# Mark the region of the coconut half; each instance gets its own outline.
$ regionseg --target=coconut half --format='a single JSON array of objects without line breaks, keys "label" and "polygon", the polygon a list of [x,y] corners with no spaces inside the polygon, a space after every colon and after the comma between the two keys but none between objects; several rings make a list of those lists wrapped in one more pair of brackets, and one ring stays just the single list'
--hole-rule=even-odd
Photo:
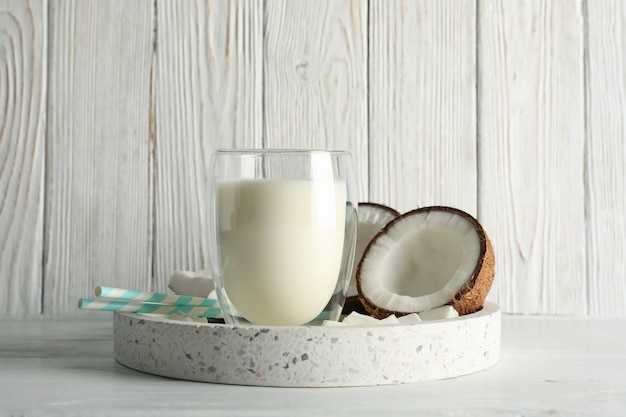
[{"label": "coconut half", "polygon": [[359,311],[364,312],[363,307],[359,299],[356,282],[356,270],[367,246],[374,236],[388,223],[400,215],[400,213],[394,209],[385,205],[371,202],[360,202],[358,205],[358,213],[357,236],[354,260],[354,266],[343,312],[346,314],[352,311]]},{"label": "coconut half", "polygon": [[489,239],[479,222],[466,212],[451,207],[436,206],[416,209],[406,213],[388,223],[370,242],[357,267],[356,280],[360,300],[368,313],[377,318],[383,318],[393,314],[397,316],[420,312],[445,305],[452,305],[459,315],[469,314],[481,309],[494,278],[495,257]]},{"label": "coconut half", "polygon": [[386,224],[400,215],[400,213],[392,208],[378,203],[363,202],[358,204],[358,213],[357,236],[354,260],[354,267],[347,296],[358,296],[356,285],[356,273],[357,267],[369,243],[382,229]]}]

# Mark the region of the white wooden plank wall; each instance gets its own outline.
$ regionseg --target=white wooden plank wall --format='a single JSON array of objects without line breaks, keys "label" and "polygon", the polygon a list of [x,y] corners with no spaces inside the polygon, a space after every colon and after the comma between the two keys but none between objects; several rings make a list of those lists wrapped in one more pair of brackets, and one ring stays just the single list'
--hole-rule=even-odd
[{"label": "white wooden plank wall", "polygon": [[370,4],[369,109],[370,131],[369,139],[370,155],[369,187],[373,201],[387,203],[402,212],[421,206],[432,205],[446,205],[458,207],[476,216],[477,199],[476,122],[476,67],[475,63],[476,3],[469,1],[402,1],[372,0]]},{"label": "white wooden plank wall", "polygon": [[47,2],[40,0],[14,2],[16,1],[0,0],[0,314],[16,315],[37,313],[41,312],[44,209],[46,138],[45,126],[46,110],[47,23]]},{"label": "white wooden plank wall", "polygon": [[363,200],[367,200],[368,155],[367,119],[367,3],[359,0],[298,1],[288,0],[267,0],[265,13],[264,62],[264,146],[274,148],[294,147],[315,148],[348,149],[352,151],[356,174],[359,180],[359,193]]},{"label": "white wooden plank wall", "polygon": [[516,2],[517,7],[511,7],[512,1],[490,0],[480,3],[479,78],[479,215],[491,236],[497,256],[499,275],[508,277],[495,283],[494,294],[497,299],[515,311],[527,313],[587,313],[587,296],[585,251],[584,148],[585,134],[584,111],[584,74],[583,70],[584,30],[581,1],[555,2]]},{"label": "white wooden plank wall", "polygon": [[44,312],[54,314],[73,313],[78,297],[91,295],[94,287],[101,284],[131,288],[145,288],[150,286],[152,243],[152,138],[150,133],[152,48],[154,41],[153,2],[149,0],[134,1],[126,4],[125,0],[98,2],[51,0],[49,21],[50,25],[47,148],[46,215],[44,273]]},{"label": "white wooden plank wall", "polygon": [[154,289],[165,292],[170,274],[176,269],[197,270],[206,267],[208,255],[207,227],[208,217],[206,210],[210,155],[215,149],[237,147],[262,147],[262,43],[263,17],[262,2],[250,0],[226,2],[221,0],[184,2],[170,0],[157,2],[157,32],[153,100],[155,108],[156,143],[155,150],[155,214]]},{"label": "white wooden plank wall", "polygon": [[326,0],[313,2],[302,0],[112,1],[0,0],[0,316],[31,314],[81,314],[75,307],[76,298],[89,295],[97,284],[164,291],[170,273],[176,269],[197,269],[207,264],[206,191],[210,152],[221,147],[311,147],[346,148],[353,151],[362,199],[386,203],[402,211],[429,204],[453,205],[480,217],[496,247],[497,277],[490,298],[512,313],[626,315],[626,225],[623,218],[626,152],[626,7],[622,1],[410,0]]},{"label": "white wooden plank wall", "polygon": [[586,208],[589,314],[622,315],[626,313],[626,222],[623,217],[626,202],[626,5],[622,0],[597,2],[587,1],[588,15],[588,38],[586,92],[587,100],[586,117],[587,125],[585,166],[586,170]]}]

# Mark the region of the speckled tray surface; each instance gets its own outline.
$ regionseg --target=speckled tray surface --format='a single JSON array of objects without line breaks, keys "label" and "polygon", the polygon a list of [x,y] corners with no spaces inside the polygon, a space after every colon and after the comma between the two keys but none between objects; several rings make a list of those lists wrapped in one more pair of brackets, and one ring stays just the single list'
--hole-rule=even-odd
[{"label": "speckled tray surface", "polygon": [[499,358],[501,334],[501,309],[493,303],[486,303],[482,311],[457,318],[413,324],[369,327],[361,326],[237,327],[228,325],[188,322],[137,314],[114,313],[114,343],[116,360],[126,366],[143,372],[186,380],[228,384],[295,387],[328,387],[396,384],[456,377],[485,369],[495,364]]}]

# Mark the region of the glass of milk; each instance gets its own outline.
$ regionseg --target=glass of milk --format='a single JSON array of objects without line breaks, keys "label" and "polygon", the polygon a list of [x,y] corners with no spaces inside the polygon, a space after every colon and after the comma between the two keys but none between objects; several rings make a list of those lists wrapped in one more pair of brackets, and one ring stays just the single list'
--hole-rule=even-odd
[{"label": "glass of milk", "polygon": [[357,199],[350,153],[344,151],[267,149],[249,150],[220,150],[213,154],[210,196],[210,262],[219,299],[226,323],[238,325],[292,326],[318,324],[325,320],[338,320],[345,300],[353,264],[357,222]]}]

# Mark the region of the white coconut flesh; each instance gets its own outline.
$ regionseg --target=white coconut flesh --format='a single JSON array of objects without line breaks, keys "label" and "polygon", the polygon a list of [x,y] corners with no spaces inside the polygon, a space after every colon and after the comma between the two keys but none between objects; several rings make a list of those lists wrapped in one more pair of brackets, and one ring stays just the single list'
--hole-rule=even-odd
[{"label": "white coconut flesh", "polygon": [[358,292],[356,286],[356,269],[368,244],[377,233],[389,222],[401,214],[389,207],[375,203],[359,203],[358,208],[358,214],[357,237],[354,261],[354,267],[350,284],[347,294],[347,296],[357,296]]},{"label": "white coconut flesh", "polygon": [[359,276],[360,294],[376,306],[390,311],[405,313],[425,311],[448,303],[473,274],[481,255],[481,241],[474,224],[468,219],[454,212],[442,211],[424,211],[402,216],[379,233],[366,250],[367,252],[360,265]]}]

